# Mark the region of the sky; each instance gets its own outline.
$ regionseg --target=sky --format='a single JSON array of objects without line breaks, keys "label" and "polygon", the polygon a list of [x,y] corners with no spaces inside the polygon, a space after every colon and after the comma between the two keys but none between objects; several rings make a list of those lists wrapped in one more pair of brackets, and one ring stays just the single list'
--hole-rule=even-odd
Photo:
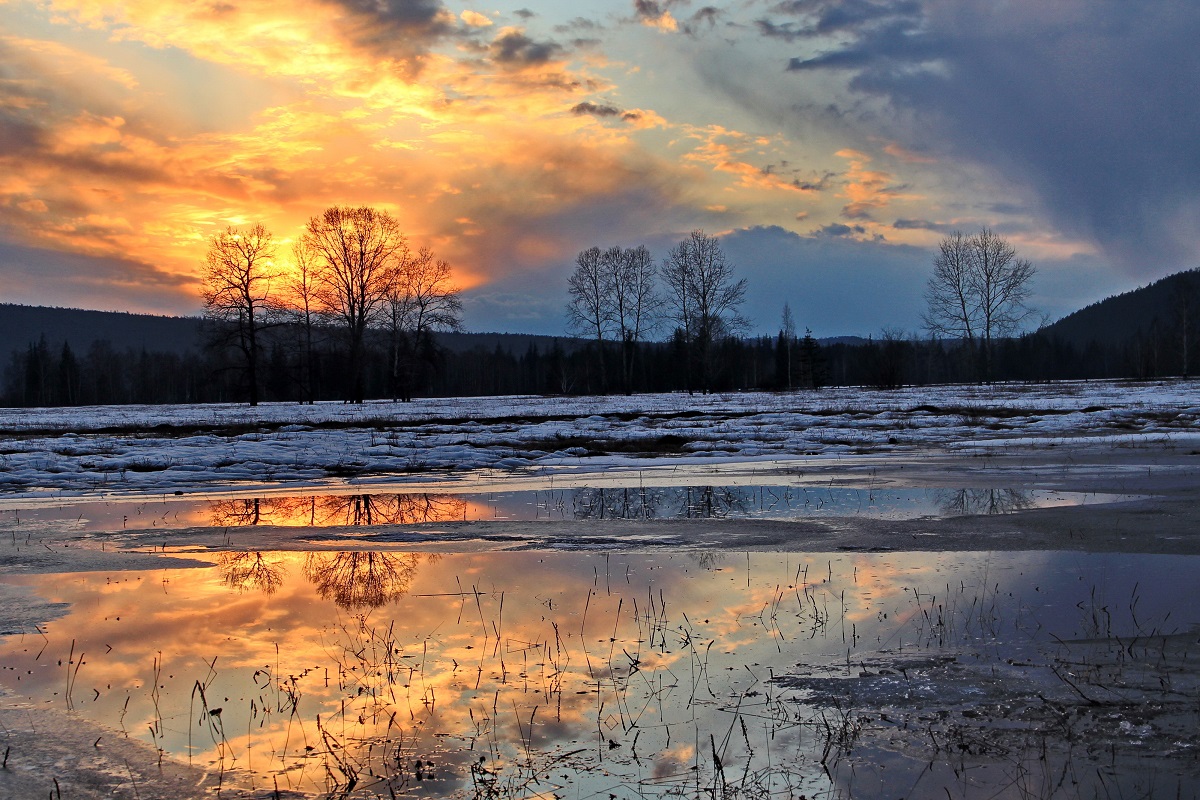
[{"label": "sky", "polygon": [[800,328],[825,336],[920,330],[923,291],[938,240],[953,230],[995,229],[1038,267],[1032,302],[1047,320],[1200,263],[1200,47],[1200,4],[1187,0],[1132,3],[1122,0],[747,0],[710,6],[684,0],[478,3],[471,0],[211,0],[207,2],[55,0],[0,0],[0,301],[169,314],[199,314],[199,275],[209,240],[220,231],[262,222],[285,247],[310,218],[332,205],[370,205],[393,213],[412,242],[449,261],[463,294],[467,330],[563,334],[567,279],[581,249],[646,244],[658,258],[694,228],[716,236],[748,287],[744,311],[757,333],[776,331],[786,302]]}]

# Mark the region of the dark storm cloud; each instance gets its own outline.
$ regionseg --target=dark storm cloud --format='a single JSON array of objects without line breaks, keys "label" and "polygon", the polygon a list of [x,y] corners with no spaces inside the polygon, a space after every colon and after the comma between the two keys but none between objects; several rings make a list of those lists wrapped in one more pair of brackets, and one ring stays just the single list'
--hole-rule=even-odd
[{"label": "dark storm cloud", "polygon": [[597,104],[585,101],[577,104],[571,108],[571,112],[578,116],[592,116],[599,119],[618,118],[625,122],[636,122],[642,118],[642,114],[636,111],[626,111],[614,106],[602,104]]},{"label": "dark storm cloud", "polygon": [[810,36],[810,29],[803,28],[792,22],[777,23],[769,19],[764,19],[755,20],[755,25],[761,35],[771,38],[775,38],[790,42]]},{"label": "dark storm cloud", "polygon": [[356,45],[385,56],[396,58],[414,65],[433,43],[455,31],[454,23],[439,0],[326,0],[346,12],[341,24],[344,35]]},{"label": "dark storm cloud", "polygon": [[496,63],[509,68],[520,69],[541,65],[553,60],[562,54],[563,48],[558,43],[551,41],[538,42],[530,38],[520,31],[510,30],[502,33],[493,41],[490,47],[491,57]]},{"label": "dark storm cloud", "polygon": [[790,41],[801,38],[821,36],[846,31],[857,31],[874,23],[893,24],[898,20],[918,16],[921,10],[920,3],[915,0],[906,0],[902,2],[875,2],[868,0],[795,0],[777,4],[770,9],[771,13],[800,17],[801,21],[787,21],[778,23],[767,17],[756,21],[757,28],[765,35]]},{"label": "dark storm cloud", "polygon": [[847,237],[856,234],[861,234],[865,233],[865,228],[860,225],[848,225],[840,223],[831,223],[813,232],[817,235],[831,237]]},{"label": "dark storm cloud", "polygon": [[589,102],[581,102],[571,109],[572,113],[579,116],[588,115],[602,118],[609,117],[614,117],[622,115],[622,110],[614,106],[608,105],[600,105]]},{"label": "dark storm cloud", "polygon": [[638,18],[644,20],[654,21],[660,18],[665,11],[664,6],[654,0],[634,0],[634,9]]},{"label": "dark storm cloud", "polygon": [[684,26],[685,32],[691,34],[697,33],[701,27],[712,29],[718,24],[722,17],[726,16],[726,12],[714,6],[705,6],[693,13]]},{"label": "dark storm cloud", "polygon": [[686,0],[649,0],[634,0],[633,4],[636,21],[653,25],[660,23],[673,7]]},{"label": "dark storm cloud", "polygon": [[[906,6],[886,17],[874,3],[870,9],[843,4],[840,20],[829,17],[825,25],[842,25],[844,43],[816,56],[791,60],[790,71],[847,70],[852,90],[886,98],[896,112],[893,129],[883,132],[908,144],[986,165],[1013,183],[1030,187],[1053,223],[1068,235],[1089,239],[1130,270],[1149,275],[1195,264],[1200,255],[1200,151],[1195,138],[1200,126],[1200,103],[1195,102],[1200,65],[1200,5],[1190,0],[1166,0],[1148,5],[1111,0],[1069,4],[1011,3],[1001,7],[988,0],[971,0],[950,4],[926,2],[915,15]],[[834,13],[831,5],[817,13]]]}]

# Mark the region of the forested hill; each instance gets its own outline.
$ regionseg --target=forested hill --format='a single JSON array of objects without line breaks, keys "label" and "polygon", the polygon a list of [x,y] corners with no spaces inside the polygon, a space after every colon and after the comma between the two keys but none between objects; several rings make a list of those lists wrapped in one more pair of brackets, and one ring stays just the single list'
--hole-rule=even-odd
[{"label": "forested hill", "polygon": [[[0,342],[4,343],[4,350],[23,349],[44,337],[48,345],[57,352],[66,341],[76,353],[82,354],[96,341],[105,341],[117,351],[184,353],[204,346],[202,320],[197,317],[178,317],[11,304],[0,304]],[[583,343],[574,338],[502,333],[440,333],[436,336],[442,346],[455,353],[478,349],[493,351],[497,349],[519,357],[534,347],[546,353],[557,347],[569,354]]]},{"label": "forested hill", "polygon": [[1151,339],[1177,329],[1194,327],[1200,315],[1200,268],[1174,274],[1144,287],[1099,301],[1067,316],[1044,329],[1045,334],[1079,348],[1084,348],[1093,343],[1106,347],[1120,346],[1134,341]]},{"label": "forested hill", "polygon": [[0,340],[6,344],[6,349],[23,348],[44,338],[49,345],[57,349],[65,342],[77,353],[86,352],[94,341],[105,341],[118,350],[182,353],[195,348],[200,340],[200,318],[172,317],[63,308],[0,304]]}]

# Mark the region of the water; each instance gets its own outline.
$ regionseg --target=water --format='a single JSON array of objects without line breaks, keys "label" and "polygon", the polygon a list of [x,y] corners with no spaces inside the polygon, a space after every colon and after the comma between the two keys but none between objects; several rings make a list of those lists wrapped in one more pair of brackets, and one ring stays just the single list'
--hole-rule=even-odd
[{"label": "water", "polygon": [[166,495],[131,499],[118,497],[104,499],[72,498],[9,501],[7,510],[0,510],[0,530],[67,530],[77,532],[104,532],[145,529],[174,530],[191,527],[232,527],[277,526],[317,528],[384,524],[395,525],[491,520],[527,522],[602,519],[660,519],[683,518],[795,520],[835,516],[857,516],[886,519],[903,519],[1006,513],[1053,506],[1101,504],[1130,499],[1125,495],[997,488],[951,489],[773,485],[724,486],[704,485],[668,486],[659,485],[461,492],[431,491],[401,493],[368,491],[298,495],[240,493],[234,496],[208,495],[201,497]]},{"label": "water", "polygon": [[65,615],[0,641],[0,681],[9,691],[87,716],[222,774],[227,785],[381,796],[821,796],[928,794],[963,796],[1080,796],[1157,780],[1159,789],[1193,797],[1196,747],[1196,623],[1200,621],[1199,557],[1067,553],[823,554],[686,552],[677,554],[334,552],[246,552],[199,555],[206,567],[0,577],[6,588],[64,604]]}]

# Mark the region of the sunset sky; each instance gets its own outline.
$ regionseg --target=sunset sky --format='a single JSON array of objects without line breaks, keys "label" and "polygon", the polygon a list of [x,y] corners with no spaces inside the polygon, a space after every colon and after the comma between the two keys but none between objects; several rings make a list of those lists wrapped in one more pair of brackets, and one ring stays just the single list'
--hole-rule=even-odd
[{"label": "sunset sky", "polygon": [[1034,303],[1051,317],[1200,262],[1200,5],[1191,0],[1133,3],[1122,0],[753,0],[709,6],[683,0],[561,3],[453,0],[214,0],[203,2],[55,0],[0,2],[0,301],[164,313],[199,313],[197,277],[209,237],[226,227],[262,222],[285,242],[330,204],[370,205],[391,210],[416,246],[428,245],[451,263],[464,290],[467,329],[563,333],[566,279],[577,251],[592,246],[647,244],[657,257],[694,227],[717,235],[749,287],[746,312],[760,332],[776,330],[786,301],[800,326],[821,336],[917,329],[932,248],[945,232],[989,225],[1039,267]]}]

